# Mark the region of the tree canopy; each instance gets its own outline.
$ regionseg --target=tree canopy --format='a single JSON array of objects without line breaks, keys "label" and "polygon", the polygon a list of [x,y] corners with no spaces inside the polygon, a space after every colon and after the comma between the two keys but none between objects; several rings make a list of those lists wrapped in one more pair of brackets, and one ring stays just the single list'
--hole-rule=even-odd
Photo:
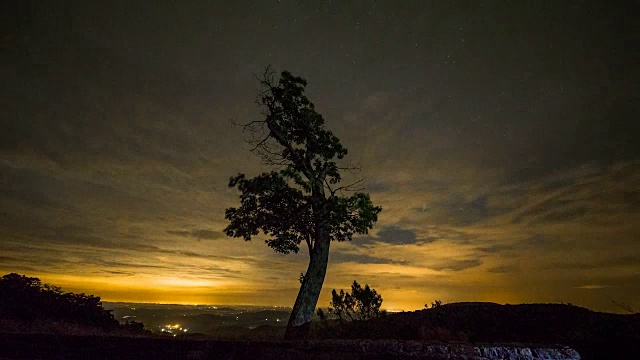
[{"label": "tree canopy", "polygon": [[[330,239],[340,241],[351,240],[354,234],[364,234],[373,226],[382,207],[373,205],[368,194],[359,191],[362,180],[343,186],[338,185],[342,180],[341,171],[353,168],[339,166],[336,161],[342,159],[348,152],[337,136],[325,128],[323,118],[304,94],[306,80],[284,71],[276,84],[273,73],[268,70],[261,81],[264,90],[259,94],[258,102],[266,111],[264,120],[253,121],[243,126],[250,137],[248,141],[267,164],[274,166],[276,170],[248,179],[244,173],[230,178],[229,186],[240,191],[241,207],[226,209],[225,216],[230,222],[225,231],[227,235],[250,240],[261,232],[271,237],[265,242],[275,251],[281,253],[298,252],[300,243],[305,242],[311,250],[316,240],[317,227],[321,223]],[[347,191],[356,191],[348,196],[342,196]]]}]

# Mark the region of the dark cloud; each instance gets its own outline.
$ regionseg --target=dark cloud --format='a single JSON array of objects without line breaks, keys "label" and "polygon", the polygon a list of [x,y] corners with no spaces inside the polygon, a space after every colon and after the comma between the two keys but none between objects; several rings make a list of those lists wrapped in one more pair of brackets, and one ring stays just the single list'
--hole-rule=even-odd
[{"label": "dark cloud", "polygon": [[437,236],[431,235],[424,235],[426,236],[421,236],[421,238],[419,240],[419,245],[429,244],[430,243],[440,240],[442,240],[442,238]]},{"label": "dark cloud", "polygon": [[569,208],[559,209],[549,211],[537,217],[536,222],[542,223],[559,222],[564,222],[577,220],[582,218],[586,215],[590,213],[591,209],[588,205],[577,205]]},{"label": "dark cloud", "polygon": [[614,257],[601,260],[593,260],[576,262],[575,260],[570,260],[566,262],[556,263],[552,266],[555,268],[562,269],[598,269],[602,270],[609,269],[616,267],[621,267],[640,266],[640,255],[628,255],[626,256]]},{"label": "dark cloud", "polygon": [[0,261],[14,261],[18,260],[17,258],[5,256],[0,256]]},{"label": "dark cloud", "polygon": [[513,223],[520,223],[524,222],[541,224],[542,223],[559,222],[575,220],[582,217],[590,211],[590,208],[586,205],[581,204],[574,199],[566,198],[559,194],[521,212],[513,218]]},{"label": "dark cloud", "polygon": [[2,202],[6,204],[11,201],[23,206],[29,206],[37,208],[52,208],[61,207],[61,203],[55,200],[49,189],[54,185],[47,176],[28,169],[17,169],[0,164],[0,198]]},{"label": "dark cloud", "polygon": [[564,171],[545,178],[538,182],[526,182],[516,186],[517,190],[515,195],[525,199],[513,212],[512,222],[518,224],[542,225],[551,223],[586,222],[591,223],[609,218],[613,214],[624,216],[630,212],[635,212],[639,208],[635,189],[640,188],[640,172],[637,161],[619,162],[609,166],[585,165]]},{"label": "dark cloud", "polygon": [[482,246],[477,248],[478,251],[485,253],[498,253],[513,250],[514,246],[510,245],[506,245],[494,244],[495,245]]},{"label": "dark cloud", "polygon": [[628,189],[623,191],[623,200],[626,205],[633,211],[640,211],[640,190],[636,189]]},{"label": "dark cloud", "polygon": [[197,239],[212,240],[221,239],[225,237],[224,233],[207,229],[199,229],[195,230],[190,230],[192,231],[184,230],[171,230],[167,231],[168,234],[181,236],[184,237],[192,237]]},{"label": "dark cloud", "polygon": [[377,238],[369,235],[366,235],[362,236],[354,236],[353,241],[352,239],[352,244],[359,246],[367,247],[371,247],[375,245],[377,242]]},{"label": "dark cloud", "polygon": [[428,242],[432,240],[431,238],[423,239],[422,238],[418,239],[415,231],[401,228],[397,226],[389,226],[383,228],[378,232],[377,236],[372,236],[368,235],[356,237],[354,239],[354,244],[365,246],[372,246],[377,243],[381,243],[393,245],[400,245],[415,244],[418,242]]},{"label": "dark cloud", "polygon": [[204,229],[199,229],[201,230],[196,230],[192,231],[192,236],[193,236],[198,239],[206,239],[211,240],[224,238],[225,234],[221,232]]},{"label": "dark cloud", "polygon": [[191,231],[185,230],[168,230],[167,233],[171,235],[176,235],[186,237],[191,236]]},{"label": "dark cloud", "polygon": [[480,266],[482,264],[481,260],[477,259],[469,259],[465,260],[452,260],[436,265],[432,265],[428,266],[430,269],[438,271],[451,271],[455,272],[464,270]]},{"label": "dark cloud", "polygon": [[497,273],[501,274],[508,273],[514,273],[519,271],[519,267],[515,265],[501,265],[493,267],[487,269],[487,272],[492,273]]},{"label": "dark cloud", "polygon": [[135,275],[136,273],[132,271],[114,270],[103,270],[99,272],[101,272],[114,275],[125,275],[129,276],[131,275]]},{"label": "dark cloud", "polygon": [[99,236],[92,230],[83,226],[71,225],[66,225],[54,228],[50,237],[45,235],[43,240],[67,244],[80,245],[107,247],[115,247],[117,243]]},{"label": "dark cloud", "polygon": [[489,193],[469,197],[462,193],[451,193],[443,200],[434,202],[421,208],[414,209],[425,216],[427,221],[431,223],[442,224],[446,224],[456,226],[466,226],[475,224],[484,221],[491,217],[505,213],[512,209],[498,208],[489,206]]},{"label": "dark cloud", "polygon": [[211,273],[223,273],[226,275],[224,276],[240,278],[238,275],[242,274],[242,271],[230,269],[218,266],[210,266],[206,267],[194,266],[192,267],[194,271],[203,271]]},{"label": "dark cloud", "polygon": [[579,243],[576,239],[570,238],[563,238],[556,236],[552,236],[539,234],[535,234],[518,242],[517,245],[521,247],[521,249],[533,249],[539,251],[570,251],[579,248]]},{"label": "dark cloud", "polygon": [[376,257],[364,254],[348,253],[340,251],[335,251],[330,254],[330,261],[337,263],[347,263],[370,264],[391,264],[406,265],[409,263],[406,261],[401,261],[385,258]]},{"label": "dark cloud", "polygon": [[377,241],[384,243],[395,245],[415,244],[417,242],[416,235],[415,231],[401,228],[399,227],[392,226],[390,227],[386,227],[378,232]]},{"label": "dark cloud", "polygon": [[119,243],[106,238],[99,232],[84,226],[67,224],[64,225],[52,226],[43,221],[37,221],[41,219],[34,218],[30,224],[26,221],[22,222],[20,218],[18,221],[4,224],[0,220],[0,227],[6,234],[17,233],[27,244],[40,245],[56,244],[60,246],[85,246],[108,249],[117,247]]},{"label": "dark cloud", "polygon": [[479,235],[469,232],[462,228],[458,228],[447,225],[442,226],[440,225],[435,225],[427,227],[427,234],[420,238],[420,244],[427,244],[436,241],[445,241],[453,243],[457,245],[472,245],[479,239]]}]

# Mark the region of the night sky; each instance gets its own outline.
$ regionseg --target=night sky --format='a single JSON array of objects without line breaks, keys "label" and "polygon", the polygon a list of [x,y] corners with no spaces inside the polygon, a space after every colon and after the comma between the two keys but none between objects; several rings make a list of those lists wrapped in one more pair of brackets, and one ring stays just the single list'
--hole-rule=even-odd
[{"label": "night sky", "polygon": [[353,280],[373,286],[384,297],[384,308],[413,310],[433,301],[568,302],[600,310],[617,310],[612,300],[640,308],[640,164],[639,33],[636,19],[624,6],[584,1],[265,1],[194,2],[90,1],[75,2],[13,1],[10,11],[17,16],[2,27],[2,101],[0,123],[0,271],[37,276],[68,291],[93,293],[106,300],[184,303],[293,305],[309,255],[277,255],[260,239],[249,242],[224,236],[224,208],[239,205],[238,192],[227,187],[228,178],[242,171],[252,177],[267,169],[243,141],[242,130],[232,124],[263,119],[255,102],[258,76],[267,65],[308,79],[307,95],[349,151],[348,161],[360,164],[372,201],[384,208],[373,231],[348,243],[333,243],[328,273],[319,305],[327,306],[332,288],[348,288]]}]

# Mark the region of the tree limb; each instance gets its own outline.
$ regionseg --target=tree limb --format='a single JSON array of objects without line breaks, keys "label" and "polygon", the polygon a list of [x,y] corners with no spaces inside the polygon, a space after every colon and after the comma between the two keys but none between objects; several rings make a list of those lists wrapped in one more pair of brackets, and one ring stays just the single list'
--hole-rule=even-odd
[{"label": "tree limb", "polygon": [[[286,148],[292,156],[298,157],[293,147],[284,137],[278,130],[273,127],[271,123],[267,119],[267,125],[272,134],[274,139],[282,146]],[[303,173],[309,180],[314,180],[313,173],[307,163],[301,159],[294,159],[294,164],[300,166]]]},{"label": "tree limb", "polygon": [[356,181],[347,185],[341,186],[335,189],[331,190],[329,185],[327,182],[327,187],[329,187],[332,196],[334,196],[336,192],[341,191],[339,192],[346,191],[355,192],[364,190],[364,187],[355,187],[357,186],[363,183],[364,183],[364,179],[360,179]]}]

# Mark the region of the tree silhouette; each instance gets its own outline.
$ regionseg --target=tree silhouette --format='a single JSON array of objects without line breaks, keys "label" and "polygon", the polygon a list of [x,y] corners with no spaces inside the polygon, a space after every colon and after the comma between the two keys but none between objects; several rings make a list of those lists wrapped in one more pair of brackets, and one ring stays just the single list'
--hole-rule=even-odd
[{"label": "tree silhouette", "polygon": [[23,322],[30,322],[46,320],[60,321],[109,329],[117,328],[119,324],[110,311],[103,308],[99,297],[82,293],[78,294],[69,292],[63,292],[60,287],[40,283],[40,279],[12,273],[0,277],[0,319],[8,319]]},{"label": "tree silhouette", "polygon": [[366,283],[364,288],[354,280],[351,289],[351,293],[346,293],[341,289],[339,293],[334,289],[332,292],[332,300],[328,309],[332,313],[336,315],[341,321],[350,320],[348,321],[363,320],[367,320],[384,315],[387,312],[379,310],[383,300],[376,290],[372,289]]},{"label": "tree silhouette", "polygon": [[285,338],[305,337],[308,333],[310,324],[326,274],[331,240],[343,241],[352,239],[353,234],[366,234],[376,221],[381,208],[372,204],[368,194],[361,192],[362,180],[346,185],[339,185],[342,179],[340,172],[354,167],[340,167],[337,162],[347,154],[347,150],[333,133],[324,127],[324,120],[304,94],[306,80],[283,71],[278,81],[268,67],[259,80],[262,88],[258,95],[257,102],[264,110],[265,119],[244,123],[243,128],[253,151],[262,157],[263,161],[275,170],[252,178],[240,174],[230,179],[229,186],[239,188],[241,207],[226,209],[225,216],[230,222],[225,231],[228,236],[241,237],[248,241],[261,232],[268,237],[266,244],[277,252],[285,254],[298,252],[300,243],[306,243],[309,254],[308,268],[301,278],[301,286],[288,322]]}]

